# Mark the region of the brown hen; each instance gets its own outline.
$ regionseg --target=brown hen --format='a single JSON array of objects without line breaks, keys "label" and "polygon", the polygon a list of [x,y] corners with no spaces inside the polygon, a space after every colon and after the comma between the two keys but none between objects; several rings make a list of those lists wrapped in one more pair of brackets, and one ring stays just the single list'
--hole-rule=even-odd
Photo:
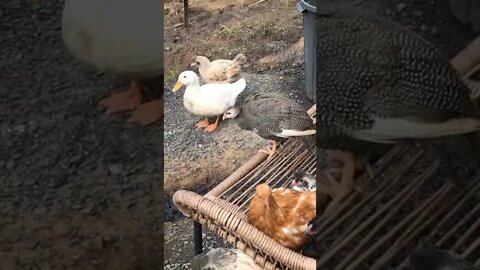
[{"label": "brown hen", "polygon": [[248,214],[248,222],[282,245],[295,251],[299,250],[305,242],[305,233],[307,229],[308,222],[316,216],[316,192],[299,192],[291,189],[285,188],[270,189],[269,185],[264,183],[257,186],[255,194],[251,201]]}]

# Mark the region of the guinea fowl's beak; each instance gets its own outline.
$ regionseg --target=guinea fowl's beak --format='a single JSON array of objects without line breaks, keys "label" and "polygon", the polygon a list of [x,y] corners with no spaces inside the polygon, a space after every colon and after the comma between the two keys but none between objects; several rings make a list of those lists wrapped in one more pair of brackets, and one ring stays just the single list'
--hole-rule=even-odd
[{"label": "guinea fowl's beak", "polygon": [[226,113],[225,111],[222,117],[222,120],[225,120],[227,115],[227,111]]},{"label": "guinea fowl's beak", "polygon": [[184,84],[183,84],[179,81],[177,81],[177,82],[172,90],[173,93],[176,93],[180,88],[184,86]]}]

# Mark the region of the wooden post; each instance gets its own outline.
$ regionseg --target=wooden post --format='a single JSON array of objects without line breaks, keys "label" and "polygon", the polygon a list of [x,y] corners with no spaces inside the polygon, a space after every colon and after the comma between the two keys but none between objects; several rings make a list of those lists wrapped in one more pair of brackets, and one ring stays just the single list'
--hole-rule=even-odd
[{"label": "wooden post", "polygon": [[188,0],[183,0],[184,8],[184,24],[187,29],[189,27],[188,22]]}]

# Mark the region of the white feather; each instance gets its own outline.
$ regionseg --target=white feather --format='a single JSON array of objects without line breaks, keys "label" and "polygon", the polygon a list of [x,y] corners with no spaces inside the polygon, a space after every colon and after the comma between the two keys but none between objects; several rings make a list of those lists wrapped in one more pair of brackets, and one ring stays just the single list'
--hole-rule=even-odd
[{"label": "white feather", "polygon": [[307,136],[311,135],[316,134],[316,130],[313,129],[311,130],[300,131],[296,130],[290,130],[282,129],[282,131],[283,132],[274,134],[275,136],[283,138],[287,138],[299,136]]},{"label": "white feather", "polygon": [[66,0],[62,16],[62,35],[66,46],[74,56],[81,60],[94,65],[102,69],[114,72],[121,73],[148,75],[157,75],[163,71],[163,39],[161,34],[163,27],[163,19],[157,12],[162,9],[161,2],[154,0],[141,0],[137,1],[125,0]]},{"label": "white feather", "polygon": [[221,84],[218,83],[206,84],[199,86],[198,82],[187,86],[184,96],[184,105],[188,111],[196,115],[209,117],[212,116],[217,116],[222,114],[230,107],[234,106],[238,95],[246,88],[246,82],[244,78],[242,78],[235,82],[230,84],[223,83]]},{"label": "white feather", "polygon": [[421,139],[452,135],[462,134],[472,132],[480,129],[480,120],[471,118],[455,119],[440,123],[421,123],[398,118],[384,119],[376,118],[373,127],[370,129],[361,130],[354,132],[353,136],[358,139],[368,141],[380,143],[393,143],[397,140],[402,139]]}]

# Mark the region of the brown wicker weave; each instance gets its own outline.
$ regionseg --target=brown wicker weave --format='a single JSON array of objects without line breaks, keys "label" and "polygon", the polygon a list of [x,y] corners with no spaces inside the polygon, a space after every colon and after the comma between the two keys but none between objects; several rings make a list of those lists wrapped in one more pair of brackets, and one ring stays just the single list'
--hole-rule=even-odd
[{"label": "brown wicker weave", "polygon": [[[480,219],[471,221],[472,215],[480,216],[480,203],[465,213],[468,200],[454,191],[450,182],[431,189],[415,200],[418,204],[407,207],[424,184],[436,166],[417,148],[398,145],[374,165],[374,184],[365,175],[356,180],[357,188],[341,205],[339,211],[323,218],[316,239],[325,245],[319,247],[321,254],[318,263],[326,269],[365,269],[359,266],[369,265],[369,269],[386,269],[390,262],[400,260],[397,256],[401,256],[400,264],[404,264],[414,238],[425,234],[425,227],[433,228],[426,238],[437,240],[441,245],[456,233],[453,248],[464,247],[463,256],[466,257],[480,246],[480,237],[467,245],[466,237],[480,230]],[[316,174],[316,156],[302,149],[300,142],[292,139],[283,144],[279,152],[270,160],[266,160],[267,155],[260,152],[212,190],[203,196],[190,191],[180,190],[174,194],[173,201],[182,213],[210,229],[230,243],[255,259],[258,264],[266,269],[287,269],[316,270],[316,261],[286,248],[276,242],[251,225],[246,220],[246,209],[256,186],[263,181],[274,187],[287,186],[291,180],[294,170],[301,169]],[[457,226],[453,225],[446,233],[440,227],[449,223],[451,216],[465,214],[460,220],[469,226],[467,231],[459,235]],[[455,58],[456,66],[469,67],[474,65]],[[473,88],[480,89],[480,83],[472,80],[466,80],[467,84]],[[388,227],[389,222],[395,219],[396,215],[404,216],[396,225]],[[463,60],[472,61],[468,53],[463,53]],[[468,194],[480,190],[480,183]],[[312,116],[315,112],[315,105],[309,111]],[[400,213],[405,207],[409,208],[406,213]],[[335,256],[340,256],[340,260],[335,260]],[[438,222],[434,227],[432,221]]]}]

